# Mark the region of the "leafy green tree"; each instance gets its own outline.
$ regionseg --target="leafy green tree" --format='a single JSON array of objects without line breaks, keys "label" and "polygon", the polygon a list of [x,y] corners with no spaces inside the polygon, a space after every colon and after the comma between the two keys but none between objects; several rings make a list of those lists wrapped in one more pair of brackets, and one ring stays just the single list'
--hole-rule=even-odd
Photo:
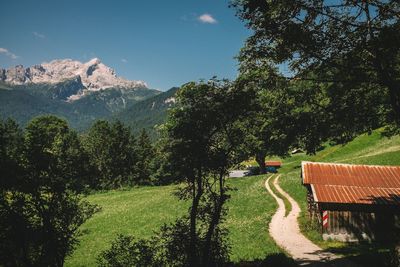
[{"label": "leafy green tree", "polygon": [[84,143],[85,149],[90,157],[90,162],[95,168],[96,178],[92,183],[92,187],[109,188],[115,188],[127,185],[131,185],[135,183],[133,176],[135,172],[136,159],[135,148],[135,139],[128,127],[124,126],[121,122],[117,121],[111,124],[106,121],[97,121],[92,126],[85,137]]},{"label": "leafy green tree", "polygon": [[[28,124],[23,137],[13,123],[6,123],[2,125],[2,133],[13,133],[9,135],[2,135],[1,139],[6,151],[17,151],[21,153],[17,159],[14,153],[5,153],[6,160],[2,162],[2,168],[17,166],[18,172],[8,174],[11,181],[18,178],[18,183],[8,183],[2,184],[0,201],[0,221],[2,242],[0,260],[0,265],[11,266],[63,266],[65,257],[71,253],[77,243],[78,227],[96,211],[96,207],[81,199],[80,194],[82,187],[82,178],[87,175],[86,163],[87,159],[83,151],[76,133],[70,130],[65,121],[53,116],[42,116],[34,119]],[[22,142],[16,144],[16,139]]]},{"label": "leafy green tree", "polygon": [[23,144],[24,140],[22,131],[14,120],[9,119],[5,121],[0,121],[0,171],[1,175],[0,186],[2,188],[9,188],[18,185],[23,174],[23,169],[20,165],[22,160],[23,150]]},{"label": "leafy green tree", "polygon": [[[279,129],[273,123],[277,119],[272,111],[272,105],[280,104],[280,102],[274,103],[272,98],[283,88],[287,87],[286,81],[278,76],[277,72],[270,68],[261,68],[253,69],[253,66],[247,66],[241,65],[241,71],[239,76],[235,82],[235,86],[240,90],[252,91],[253,96],[250,107],[248,111],[248,116],[244,118],[241,122],[245,132],[246,132],[243,150],[247,152],[249,156],[254,156],[255,159],[259,166],[260,173],[264,174],[266,170],[265,165],[265,159],[267,155],[274,155],[285,156],[293,140],[288,140],[281,134],[277,139],[273,140],[274,135],[279,134],[278,130],[286,130],[291,131],[287,124],[284,128]],[[280,119],[283,114],[279,114]]]},{"label": "leafy green tree", "polygon": [[239,123],[241,117],[244,117],[251,98],[244,90],[238,90],[227,81],[219,81],[214,79],[207,82],[195,83],[188,83],[181,88],[177,95],[177,105],[172,110],[165,126],[168,138],[167,147],[171,163],[185,186],[180,193],[180,197],[191,201],[188,218],[188,243],[186,252],[188,265],[193,266],[220,264],[227,258],[223,237],[225,232],[220,226],[225,212],[224,205],[229,198],[228,190],[225,180],[229,168],[243,160],[240,149],[244,139],[244,133]]},{"label": "leafy green tree", "polygon": [[153,162],[155,159],[155,151],[151,142],[150,138],[145,129],[143,129],[137,140],[136,145],[136,157],[137,159],[135,169],[136,173],[135,174],[135,179],[138,184],[148,184],[152,182],[150,178],[153,170],[152,167]]},{"label": "leafy green tree", "polygon": [[100,187],[103,181],[103,177],[108,177],[110,172],[108,167],[110,163],[111,159],[109,153],[109,146],[111,131],[109,123],[106,121],[99,121],[101,120],[95,122],[89,130],[87,134],[83,137],[83,141],[84,147],[89,156],[90,162],[94,168],[95,172],[93,176],[93,179],[90,183],[91,187],[95,188]]},{"label": "leafy green tree", "polygon": [[326,122],[329,117],[326,111],[330,103],[325,90],[308,81],[289,81],[279,74],[277,70],[265,62],[254,64],[248,61],[241,65],[240,75],[235,82],[235,86],[240,90],[251,91],[254,96],[248,111],[249,115],[241,121],[246,133],[245,144],[244,148],[250,156],[254,156],[260,167],[262,174],[265,169],[265,156],[278,156],[283,157],[288,156],[288,151],[294,147],[299,147],[304,149],[309,153],[314,153],[320,146],[322,142],[326,140],[330,127]]},{"label": "leafy green tree", "polygon": [[[8,119],[7,121],[0,121],[0,192],[0,237],[2,241],[0,244],[0,265],[7,266],[12,266],[18,264],[23,264],[23,259],[10,256],[10,252],[19,251],[17,250],[22,248],[17,245],[22,244],[21,235],[14,235],[15,229],[18,230],[23,229],[23,218],[16,212],[12,212],[13,206],[11,202],[13,198],[17,201],[18,197],[16,189],[23,180],[24,176],[24,168],[21,166],[23,159],[22,159],[24,144],[23,132],[13,120]],[[16,192],[16,193],[8,193],[10,192]]]},{"label": "leafy green tree", "polygon": [[[398,1],[363,0],[355,1],[338,0],[332,1],[295,0],[291,1],[235,0],[231,4],[236,10],[239,17],[246,22],[248,27],[253,30],[253,35],[249,37],[240,55],[241,62],[252,62],[268,60],[271,64],[287,64],[292,72],[288,79],[294,80],[313,81],[317,83],[325,83],[332,89],[330,93],[332,98],[337,100],[338,108],[335,112],[339,113],[345,111],[350,99],[354,100],[353,105],[357,107],[364,105],[371,107],[375,104],[382,106],[377,113],[366,114],[363,109],[353,110],[352,116],[347,118],[339,129],[346,129],[348,125],[353,124],[352,130],[361,131],[364,127],[371,128],[370,120],[377,120],[378,115],[383,115],[385,120],[400,125],[400,45],[400,24],[399,20],[400,6]],[[333,122],[338,126],[341,121]],[[361,123],[365,117],[365,124]],[[342,133],[337,132],[339,138]]]},{"label": "leafy green tree", "polygon": [[132,133],[130,128],[126,126],[119,121],[115,121],[111,126],[110,138],[108,141],[110,146],[109,149],[109,170],[110,170],[109,174],[112,179],[111,186],[114,187],[125,185],[131,185],[134,183],[133,179],[133,175],[136,171],[135,166],[136,161],[137,163],[137,157],[135,149],[136,141]]},{"label": "leafy green tree", "polygon": [[164,185],[168,184],[177,183],[181,180],[179,180],[180,175],[176,175],[176,170],[174,170],[170,160],[170,153],[166,150],[167,146],[166,143],[168,142],[166,138],[162,137],[154,144],[154,157],[151,163],[151,180],[153,184],[160,185]]},{"label": "leafy green tree", "polygon": [[[40,177],[42,173],[46,173],[50,176],[45,183],[54,183],[55,186],[63,186],[65,190],[71,190],[80,191],[86,182],[88,175],[88,157],[84,152],[77,134],[75,131],[70,130],[66,121],[54,116],[43,116],[33,119],[27,126],[25,132],[25,152],[28,171]],[[38,177],[32,177],[33,180]],[[43,178],[38,181],[43,181]]]}]

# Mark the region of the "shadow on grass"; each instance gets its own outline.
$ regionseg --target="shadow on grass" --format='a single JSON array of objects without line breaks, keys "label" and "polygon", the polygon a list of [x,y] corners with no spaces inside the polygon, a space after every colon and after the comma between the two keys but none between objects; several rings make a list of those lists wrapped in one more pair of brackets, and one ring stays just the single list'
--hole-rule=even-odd
[{"label": "shadow on grass", "polygon": [[386,267],[393,266],[391,260],[390,245],[386,244],[370,244],[367,243],[363,244],[355,244],[340,248],[332,248],[323,251],[326,252],[330,252],[344,256],[341,258],[318,262],[306,260],[296,262],[290,257],[283,253],[270,254],[263,259],[258,259],[251,261],[243,261],[236,263],[230,263],[225,266],[230,267],[293,267],[297,266],[318,267]]},{"label": "shadow on grass", "polygon": [[[364,265],[361,265],[353,260],[353,259],[347,257],[343,257],[343,258],[336,259],[324,261],[317,262],[315,261],[309,261],[307,260],[303,261],[299,261],[297,266],[316,267],[364,267]],[[376,266],[376,267],[381,265],[373,265]]]},{"label": "shadow on grass", "polygon": [[[233,264],[228,265],[226,266],[233,267],[296,267],[300,266],[313,267],[361,267],[365,265],[360,265],[351,259],[347,257],[332,260],[316,262],[317,261],[300,260],[296,263],[293,259],[282,253],[278,254],[272,254],[268,256],[264,259],[259,259],[252,261],[245,261]],[[375,266],[382,266],[380,265],[372,265]]]},{"label": "shadow on grass", "polygon": [[325,251],[331,252],[337,254],[344,255],[343,259],[344,258],[348,259],[360,265],[360,266],[371,267],[379,266],[380,267],[386,267],[393,266],[392,261],[392,254],[391,250],[394,244],[386,243],[356,243],[354,244],[348,244],[347,246],[327,249]]},{"label": "shadow on grass", "polygon": [[298,266],[293,259],[289,257],[283,253],[275,253],[277,254],[272,254],[268,255],[265,259],[258,259],[251,261],[244,261],[236,263],[231,263],[226,266],[231,267],[282,267],[293,267]]}]

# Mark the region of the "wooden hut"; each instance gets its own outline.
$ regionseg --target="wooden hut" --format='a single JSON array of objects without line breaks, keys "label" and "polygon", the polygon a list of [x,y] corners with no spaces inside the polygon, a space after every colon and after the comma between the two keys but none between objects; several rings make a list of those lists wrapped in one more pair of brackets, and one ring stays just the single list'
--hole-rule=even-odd
[{"label": "wooden hut", "polygon": [[302,183],[307,189],[307,196],[308,208],[311,218],[319,222],[322,230],[323,239],[331,239],[343,241],[376,240],[389,240],[395,237],[394,233],[396,225],[399,221],[400,209],[400,166],[382,166],[342,164],[311,162],[302,162]]}]

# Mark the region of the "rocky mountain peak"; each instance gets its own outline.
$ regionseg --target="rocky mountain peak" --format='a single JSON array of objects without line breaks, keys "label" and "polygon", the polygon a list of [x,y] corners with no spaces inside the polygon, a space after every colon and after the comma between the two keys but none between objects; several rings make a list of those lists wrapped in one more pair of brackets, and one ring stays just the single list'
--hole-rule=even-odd
[{"label": "rocky mountain peak", "polygon": [[78,95],[74,95],[69,99],[78,99],[88,91],[97,91],[103,89],[114,87],[128,89],[143,88],[147,88],[147,84],[142,81],[133,81],[118,77],[113,69],[103,64],[99,58],[94,58],[85,63],[70,59],[59,59],[25,68],[21,65],[18,65],[9,69],[0,69],[0,80],[10,84],[41,83],[57,83],[74,78],[78,76],[84,86]]}]

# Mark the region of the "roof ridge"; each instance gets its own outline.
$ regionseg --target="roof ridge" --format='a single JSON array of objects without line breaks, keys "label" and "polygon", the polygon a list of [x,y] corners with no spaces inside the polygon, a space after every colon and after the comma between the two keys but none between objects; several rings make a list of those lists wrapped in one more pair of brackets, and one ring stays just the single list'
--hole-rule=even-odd
[{"label": "roof ridge", "polygon": [[321,162],[307,161],[301,161],[301,165],[310,163],[313,164],[331,165],[336,165],[353,166],[359,166],[372,167],[389,168],[400,168],[400,165],[374,165],[360,164],[342,163]]}]

